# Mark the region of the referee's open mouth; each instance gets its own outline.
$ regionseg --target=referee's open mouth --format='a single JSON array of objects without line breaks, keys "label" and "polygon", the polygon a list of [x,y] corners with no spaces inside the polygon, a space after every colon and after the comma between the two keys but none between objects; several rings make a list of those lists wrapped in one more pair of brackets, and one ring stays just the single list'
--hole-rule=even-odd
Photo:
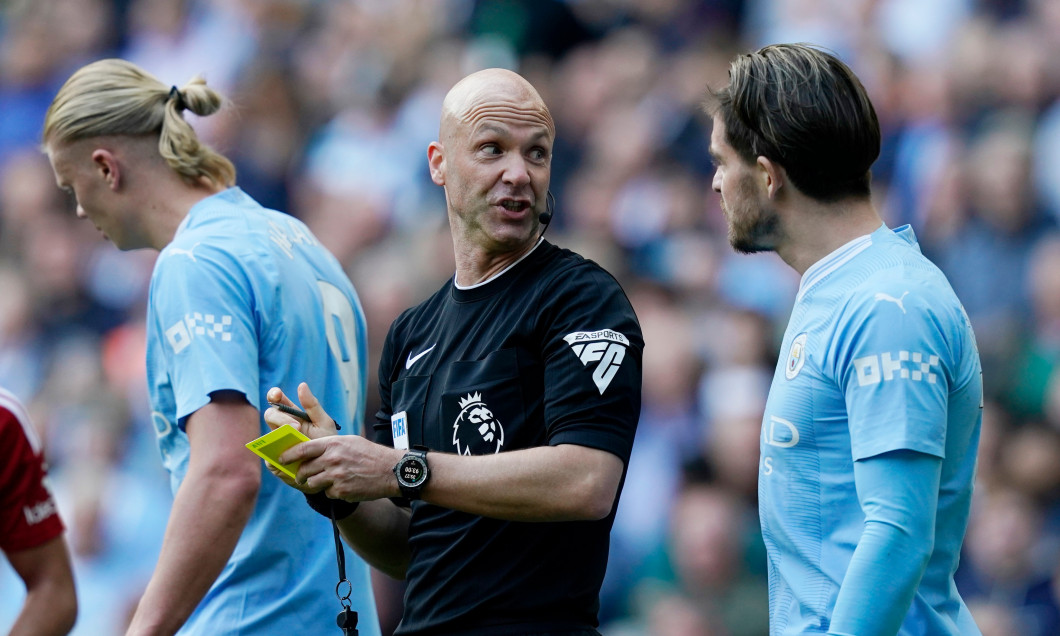
[{"label": "referee's open mouth", "polygon": [[531,203],[528,199],[512,198],[503,198],[493,204],[493,205],[500,208],[510,216],[517,217],[521,216],[532,207]]}]

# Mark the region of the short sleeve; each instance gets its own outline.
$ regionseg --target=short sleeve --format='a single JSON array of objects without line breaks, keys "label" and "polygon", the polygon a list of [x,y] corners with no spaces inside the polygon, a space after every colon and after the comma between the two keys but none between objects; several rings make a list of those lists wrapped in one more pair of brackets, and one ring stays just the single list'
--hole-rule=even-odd
[{"label": "short sleeve", "polygon": [[856,294],[846,309],[836,349],[835,372],[845,393],[853,458],[858,460],[895,450],[906,449],[941,457],[945,455],[948,395],[954,357],[949,351],[946,336],[946,305],[933,300],[928,288],[907,280],[898,279],[880,283],[870,291]]},{"label": "short sleeve", "polygon": [[379,387],[380,405],[375,415],[373,429],[370,438],[377,443],[393,447],[393,437],[390,418],[393,413],[391,398],[391,385],[394,366],[394,342],[396,337],[395,332],[401,321],[400,318],[392,323],[386,336],[382,350],[377,374]]},{"label": "short sleeve", "polygon": [[0,465],[0,549],[8,553],[37,547],[61,535],[64,528],[58,513],[56,502],[45,485],[46,470],[41,450],[35,442],[35,434],[28,419],[20,405],[5,405],[6,400],[0,395],[0,442],[4,450],[5,459]]},{"label": "short sleeve", "polygon": [[211,393],[222,390],[241,392],[252,406],[260,407],[258,394],[259,376],[257,327],[258,319],[254,293],[242,262],[235,256],[216,246],[197,243],[192,250],[163,251],[152,284],[150,309],[162,341],[159,347],[166,360],[170,373],[178,421],[182,422],[189,415],[209,402]]},{"label": "short sleeve", "polygon": [[555,290],[544,298],[541,315],[544,344],[545,418],[549,445],[571,443],[609,451],[628,463],[640,411],[643,340],[639,323],[625,294],[615,279],[594,264],[586,263],[560,274],[550,287]]}]

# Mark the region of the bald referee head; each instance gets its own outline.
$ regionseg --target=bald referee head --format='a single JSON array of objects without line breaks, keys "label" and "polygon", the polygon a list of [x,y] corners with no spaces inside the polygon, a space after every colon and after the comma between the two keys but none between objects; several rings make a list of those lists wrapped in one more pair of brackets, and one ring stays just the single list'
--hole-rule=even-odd
[{"label": "bald referee head", "polygon": [[534,87],[517,73],[495,68],[480,71],[465,77],[450,90],[443,103],[438,140],[428,146],[428,157],[432,181],[444,187],[457,258],[458,285],[474,284],[487,278],[524,255],[537,243],[541,229],[541,215],[546,209],[555,127],[549,110]]}]

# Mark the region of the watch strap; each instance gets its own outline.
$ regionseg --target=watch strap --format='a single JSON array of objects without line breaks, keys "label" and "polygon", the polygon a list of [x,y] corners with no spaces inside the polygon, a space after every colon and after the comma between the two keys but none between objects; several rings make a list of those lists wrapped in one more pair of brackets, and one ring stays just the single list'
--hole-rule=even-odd
[{"label": "watch strap", "polygon": [[[420,499],[422,490],[428,480],[430,474],[426,456],[427,454],[427,449],[419,446],[415,446],[407,451],[394,467],[393,471],[397,479],[398,485],[403,497],[410,500],[415,500]],[[408,484],[402,476],[401,472],[403,467],[411,458],[416,458],[412,461],[418,460],[422,462],[424,474],[423,478],[418,484],[414,485]]]}]

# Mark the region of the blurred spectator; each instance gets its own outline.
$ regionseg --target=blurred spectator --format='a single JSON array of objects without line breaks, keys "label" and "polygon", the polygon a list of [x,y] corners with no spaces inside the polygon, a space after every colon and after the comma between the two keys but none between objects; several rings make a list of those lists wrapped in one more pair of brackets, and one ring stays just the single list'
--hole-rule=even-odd
[{"label": "blurred spectator", "polygon": [[658,551],[666,541],[667,527],[671,503],[679,486],[681,466],[694,457],[697,450],[698,427],[695,388],[700,362],[692,345],[694,339],[690,322],[666,293],[650,286],[628,290],[645,338],[656,345],[643,353],[642,410],[633,452],[630,459],[620,506],[611,533],[611,550],[601,598],[602,610],[601,622],[628,611],[627,606],[637,572],[651,554]]},{"label": "blurred spectator", "polygon": [[[1042,520],[1040,512],[1029,497],[1013,488],[1002,486],[978,498],[977,508],[973,513],[966,540],[964,558],[958,571],[957,584],[963,596],[969,599],[969,605],[986,602],[985,609],[998,604],[1008,610],[1003,618],[1015,624],[1015,630],[1007,633],[1025,636],[1052,636],[1060,631],[1060,615],[1051,580],[1054,559],[1042,559],[1037,553]],[[986,613],[990,621],[1001,619],[994,610]]]},{"label": "blurred spectator", "polygon": [[768,603],[765,574],[764,551],[757,546],[761,541],[754,507],[741,500],[724,486],[692,477],[677,493],[669,519],[670,527],[668,540],[641,572],[634,602],[635,615],[628,632],[647,635],[668,634],[726,634],[730,636],[763,636],[768,633]]},{"label": "blurred spectator", "polygon": [[1005,402],[1017,415],[1033,418],[1042,417],[1046,412],[1051,380],[1060,364],[1060,233],[1051,233],[1042,237],[1028,256],[1029,270],[1027,278],[1031,307],[1028,326],[1020,333],[1022,340],[1013,365],[1013,372],[1005,386]]},{"label": "blurred spectator", "polygon": [[[762,398],[799,280],[775,258],[731,255],[705,149],[711,126],[698,111],[706,85],[723,81],[731,53],[775,41],[809,41],[832,48],[862,77],[877,109],[885,140],[872,183],[890,225],[910,222],[967,307],[980,342],[987,395],[972,525],[982,526],[962,565],[962,583],[980,591],[973,608],[985,633],[1032,633],[1024,591],[1038,584],[1055,595],[1057,568],[1032,569],[1002,583],[990,564],[991,544],[982,534],[1025,533],[1032,564],[1055,562],[1058,524],[1052,431],[1060,431],[1060,243],[1060,2],[1049,0],[478,0],[309,1],[305,0],[6,0],[0,8],[0,381],[30,406],[54,447],[51,473],[57,501],[69,523],[82,608],[76,636],[118,633],[155,560],[169,504],[167,483],[158,465],[143,383],[141,319],[153,254],[118,252],[105,243],[80,240],[94,228],[73,222],[74,202],[58,190],[38,147],[44,110],[68,72],[89,60],[117,56],[134,59],[175,85],[200,72],[232,98],[231,115],[196,121],[203,138],[233,158],[248,194],[306,220],[340,257],[359,290],[369,324],[371,388],[380,347],[390,321],[453,273],[441,193],[428,181],[424,146],[436,135],[440,98],[458,77],[484,66],[510,66],[530,78],[553,108],[558,130],[552,185],[558,208],[548,239],[579,250],[617,274],[643,320],[646,337],[644,411],[616,523],[603,600],[604,633],[723,634],[724,618],[680,589],[647,585],[644,578],[674,531],[684,461],[711,462],[711,489],[737,498],[753,529]],[[400,584],[382,583],[381,618],[400,615]],[[0,633],[10,626],[15,598],[0,595]],[[0,568],[0,588],[17,589],[9,569]],[[367,408],[373,413],[379,396],[370,388]]]},{"label": "blurred spectator", "polygon": [[1001,389],[1001,382],[1012,370],[1010,364],[1017,350],[1020,334],[1027,326],[1025,322],[1031,304],[1028,275],[1032,248],[1039,238],[1052,224],[1037,205],[1030,183],[1031,121],[1023,111],[1007,110],[986,118],[975,136],[962,163],[965,219],[945,240],[926,244],[924,250],[946,274],[966,309],[975,329],[984,366],[999,373],[985,376],[987,393],[996,396]]}]

